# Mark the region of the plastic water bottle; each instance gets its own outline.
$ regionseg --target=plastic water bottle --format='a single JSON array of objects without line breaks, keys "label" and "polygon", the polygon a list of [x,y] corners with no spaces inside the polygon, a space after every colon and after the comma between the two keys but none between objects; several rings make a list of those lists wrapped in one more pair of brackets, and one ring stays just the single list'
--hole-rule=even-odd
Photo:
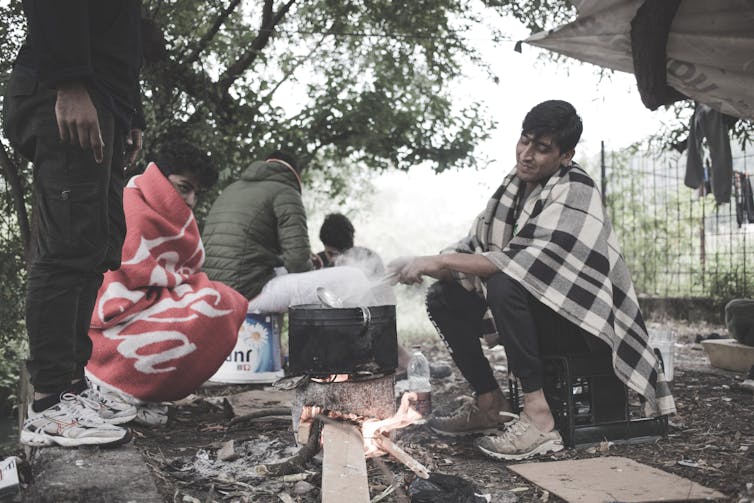
[{"label": "plastic water bottle", "polygon": [[427,417],[431,412],[431,395],[430,372],[428,360],[420,351],[420,346],[413,346],[414,351],[410,359],[407,370],[407,375],[409,383],[409,391],[416,393],[417,397],[414,407],[422,416]]}]

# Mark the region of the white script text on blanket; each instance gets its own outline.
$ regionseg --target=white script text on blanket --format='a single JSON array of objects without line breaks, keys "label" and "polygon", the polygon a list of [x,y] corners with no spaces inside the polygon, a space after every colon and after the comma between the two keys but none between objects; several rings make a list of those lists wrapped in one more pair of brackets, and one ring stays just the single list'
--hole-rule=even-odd
[{"label": "white script text on blanket", "polygon": [[200,270],[204,260],[204,250],[193,213],[170,183],[154,164],[150,164],[144,174],[131,178],[124,192],[127,234],[123,249],[123,260],[120,269],[106,273],[97,298],[89,334],[93,342],[93,353],[86,370],[100,381],[138,400],[155,402],[180,399],[193,391],[216,371],[235,345],[239,328],[245,317],[248,303],[242,295],[222,283],[210,281]]}]

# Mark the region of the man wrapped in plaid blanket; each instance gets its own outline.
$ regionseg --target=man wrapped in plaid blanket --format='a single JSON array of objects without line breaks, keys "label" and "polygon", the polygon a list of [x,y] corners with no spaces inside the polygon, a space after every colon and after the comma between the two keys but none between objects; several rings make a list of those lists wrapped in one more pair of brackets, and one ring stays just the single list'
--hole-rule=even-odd
[{"label": "man wrapped in plaid blanket", "polygon": [[611,352],[615,374],[631,388],[645,397],[658,414],[674,413],[674,402],[655,354],[647,345],[648,337],[629,274],[594,181],[572,161],[583,123],[570,103],[551,99],[536,106],[525,117],[516,150],[516,167],[504,180],[474,223],[467,238],[438,255],[393,261],[387,268],[398,272],[401,283],[421,282],[423,274],[439,279],[427,292],[427,306],[430,317],[448,347],[457,366],[477,395],[452,416],[432,418],[428,423],[435,432],[451,436],[496,432],[499,426],[511,420],[510,408],[483,353],[480,338],[503,342],[508,359],[509,370],[520,380],[524,395],[523,413],[499,435],[479,438],[476,445],[486,454],[499,459],[521,459],[562,449],[562,440],[543,392],[543,363],[540,355],[578,349]]}]

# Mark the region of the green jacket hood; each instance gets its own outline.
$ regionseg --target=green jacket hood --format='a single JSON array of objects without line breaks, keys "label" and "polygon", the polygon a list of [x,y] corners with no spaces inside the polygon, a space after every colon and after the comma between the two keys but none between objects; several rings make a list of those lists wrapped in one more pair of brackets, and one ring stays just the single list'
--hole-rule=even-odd
[{"label": "green jacket hood", "polygon": [[252,182],[265,180],[266,181],[276,181],[293,187],[299,192],[301,192],[301,184],[299,176],[293,169],[286,165],[275,161],[270,162],[266,161],[255,161],[242,173],[241,180]]}]

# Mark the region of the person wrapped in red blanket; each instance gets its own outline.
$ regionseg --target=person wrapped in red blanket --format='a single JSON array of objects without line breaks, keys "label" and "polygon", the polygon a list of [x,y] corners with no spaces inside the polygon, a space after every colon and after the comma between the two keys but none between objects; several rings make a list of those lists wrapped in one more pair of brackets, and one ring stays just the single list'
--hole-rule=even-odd
[{"label": "person wrapped in red blanket", "polygon": [[[108,272],[98,293],[89,333],[93,343],[93,351],[87,367],[88,376],[93,383],[135,403],[172,401],[185,397],[216,372],[236,343],[238,331],[246,315],[248,303],[244,296],[223,283],[212,281],[200,270],[204,261],[204,248],[192,210],[199,192],[215,183],[217,175],[208,156],[185,141],[164,148],[157,157],[157,163],[150,163],[143,174],[131,178],[123,194],[127,228],[120,269]],[[168,418],[164,415],[155,422],[164,423]]]}]

